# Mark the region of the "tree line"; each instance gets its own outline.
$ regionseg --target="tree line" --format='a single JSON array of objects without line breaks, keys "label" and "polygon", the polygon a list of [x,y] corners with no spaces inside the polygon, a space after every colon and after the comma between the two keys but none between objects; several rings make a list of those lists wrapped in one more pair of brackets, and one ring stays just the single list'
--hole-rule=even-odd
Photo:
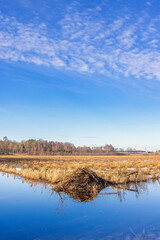
[{"label": "tree line", "polygon": [[115,148],[110,144],[106,144],[105,146],[95,147],[81,146],[83,147],[75,147],[73,144],[66,142],[65,143],[53,141],[39,140],[31,139],[24,141],[19,142],[10,140],[6,137],[4,137],[3,140],[0,140],[0,154],[3,155],[21,154],[36,155],[60,155],[58,154],[65,155],[94,155],[105,155],[116,154],[117,152]]}]

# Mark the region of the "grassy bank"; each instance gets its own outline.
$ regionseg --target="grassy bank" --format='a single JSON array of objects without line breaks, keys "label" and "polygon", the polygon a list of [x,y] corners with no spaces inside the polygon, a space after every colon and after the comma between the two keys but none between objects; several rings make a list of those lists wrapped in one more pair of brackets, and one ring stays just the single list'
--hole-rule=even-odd
[{"label": "grassy bank", "polygon": [[119,194],[119,189],[133,190],[139,192],[139,187],[144,182],[146,182],[150,179],[159,181],[160,175],[160,155],[136,155],[114,156],[35,156],[18,155],[14,156],[0,156],[0,171],[6,173],[13,174],[16,176],[20,176],[25,180],[40,182],[50,184],[55,192],[65,192],[78,201],[89,201],[96,197],[99,192],[105,187],[110,186],[117,189],[117,194]]},{"label": "grassy bank", "polygon": [[159,178],[160,174],[160,155],[136,155],[114,156],[35,156],[18,155],[14,156],[0,156],[0,171],[4,172],[13,173],[21,176],[25,178],[36,180],[42,180],[53,184],[61,181],[67,176],[68,176],[78,169],[83,168],[88,168],[95,172],[98,176],[104,179],[109,182],[116,183],[127,183],[140,181],[144,181],[150,178],[155,179]]}]

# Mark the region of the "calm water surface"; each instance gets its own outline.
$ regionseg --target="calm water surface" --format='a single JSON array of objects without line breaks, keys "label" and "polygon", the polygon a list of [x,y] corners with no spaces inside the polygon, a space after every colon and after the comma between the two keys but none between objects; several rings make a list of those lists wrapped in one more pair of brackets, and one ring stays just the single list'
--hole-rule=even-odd
[{"label": "calm water surface", "polygon": [[[41,185],[31,187],[31,184],[23,182],[19,177],[15,178],[12,176],[3,175],[0,172],[0,240],[30,240],[35,239],[33,240],[76,239],[104,239],[143,239],[142,234],[143,232],[152,239],[158,238],[160,230],[160,186],[158,182],[147,184],[147,188],[142,190],[138,197],[135,192],[126,191],[122,193],[121,199],[116,195],[100,195],[93,201],[85,203],[80,203],[72,199],[66,195],[59,196],[58,194],[53,193],[49,187],[46,188]],[[104,192],[113,192],[112,188],[101,191]]]}]

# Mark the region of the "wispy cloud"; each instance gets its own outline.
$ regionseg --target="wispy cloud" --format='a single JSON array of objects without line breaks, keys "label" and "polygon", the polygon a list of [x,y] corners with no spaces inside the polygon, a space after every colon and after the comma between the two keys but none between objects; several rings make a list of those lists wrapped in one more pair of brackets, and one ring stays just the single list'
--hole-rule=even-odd
[{"label": "wispy cloud", "polygon": [[1,113],[5,113],[8,114],[10,112],[5,109],[0,107],[0,111]]},{"label": "wispy cloud", "polygon": [[[152,20],[147,14],[143,13],[141,17],[127,15],[123,16],[108,18],[101,14],[101,5],[93,9],[83,9],[83,11],[77,8],[71,7],[68,8],[64,17],[51,29],[44,23],[25,23],[19,22],[16,18],[2,15],[0,17],[0,59],[11,61],[20,61],[40,65],[51,66],[68,70],[91,74],[96,73],[108,76],[117,76],[121,75],[126,77],[131,76],[138,78],[155,79],[160,80],[160,50],[159,46],[160,36],[159,31],[160,15]],[[149,5],[149,2],[145,2]]]}]

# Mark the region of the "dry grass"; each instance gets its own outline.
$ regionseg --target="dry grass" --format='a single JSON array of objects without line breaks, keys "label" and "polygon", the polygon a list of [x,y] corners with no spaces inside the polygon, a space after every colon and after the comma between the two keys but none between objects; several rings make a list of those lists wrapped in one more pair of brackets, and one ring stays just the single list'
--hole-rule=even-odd
[{"label": "dry grass", "polygon": [[17,155],[15,156],[0,156],[0,171],[5,172],[16,174],[28,179],[38,180],[45,181],[53,184],[62,181],[65,177],[70,175],[76,170],[80,168],[86,168],[93,170],[100,177],[110,182],[115,183],[125,183],[141,181],[145,181],[150,178],[156,179],[160,177],[160,155],[136,155],[114,156],[33,156]]},{"label": "dry grass", "polygon": [[[125,189],[129,189],[129,185],[133,187],[137,190],[137,186],[143,182],[145,182],[150,179],[159,181],[160,175],[160,155],[136,155],[114,156],[33,156],[18,155],[14,156],[0,156],[0,171],[3,172],[20,176],[26,180],[35,181],[50,184],[55,190],[59,191],[63,191],[67,193],[71,196],[80,201],[89,200],[96,196],[103,187],[110,185],[116,187],[118,192],[120,188]],[[86,174],[84,174],[84,169],[86,169]],[[97,179],[101,181],[96,183]]]}]

